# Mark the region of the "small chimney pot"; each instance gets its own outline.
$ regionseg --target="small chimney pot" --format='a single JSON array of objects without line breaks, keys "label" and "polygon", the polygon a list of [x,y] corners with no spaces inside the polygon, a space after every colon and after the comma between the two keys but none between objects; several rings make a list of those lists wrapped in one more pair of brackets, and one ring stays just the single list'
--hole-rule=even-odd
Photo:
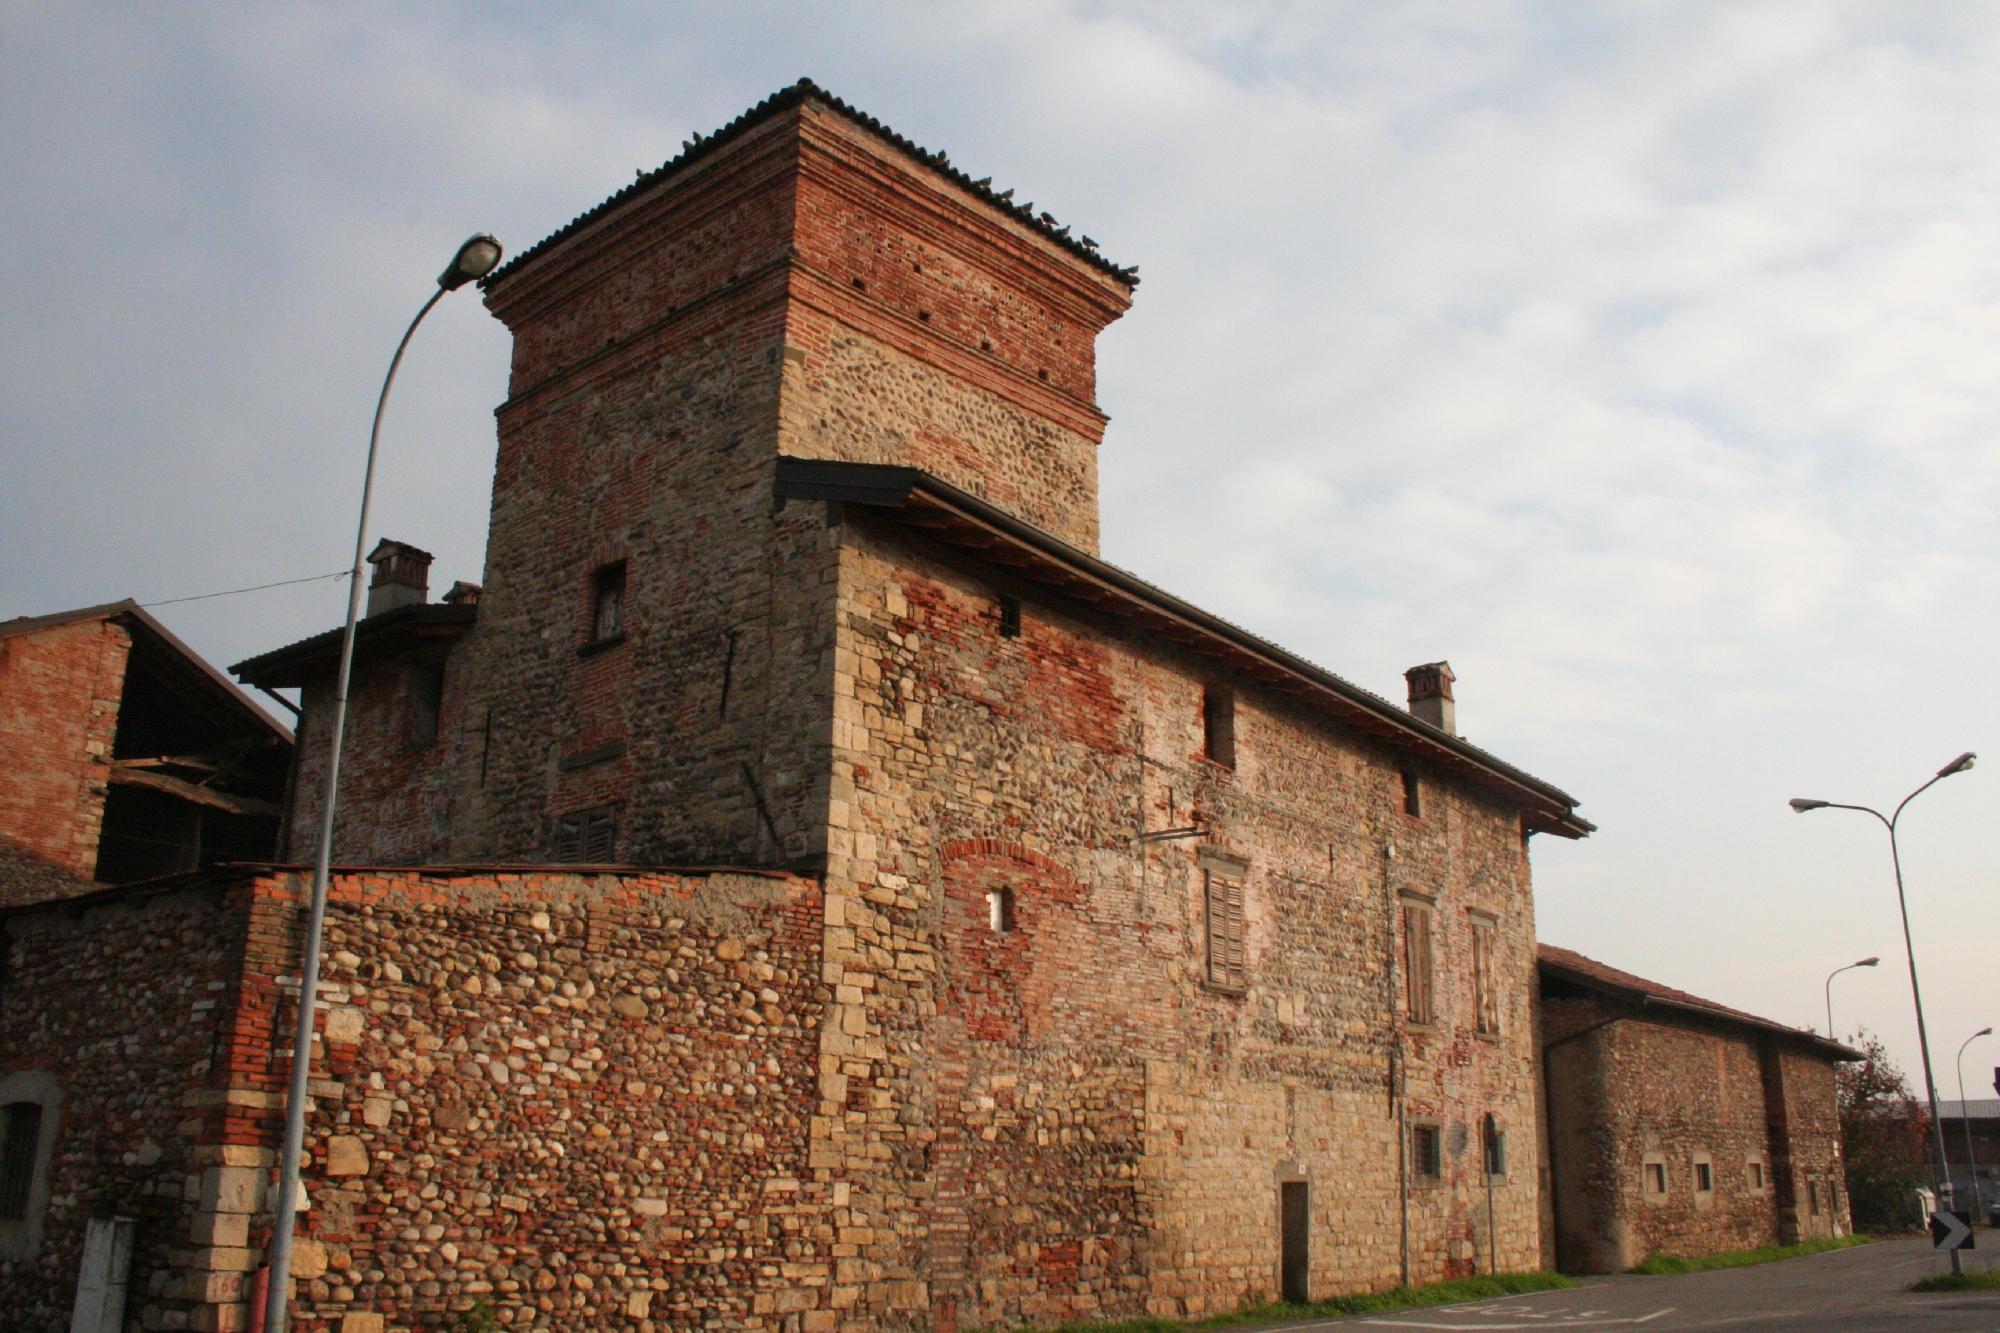
[{"label": "small chimney pot", "polygon": [[1408,709],[1412,716],[1452,735],[1457,736],[1453,690],[1454,674],[1448,662],[1442,660],[1409,668],[1405,673],[1408,690]]},{"label": "small chimney pot", "polygon": [[386,611],[409,605],[422,605],[428,600],[428,571],[434,557],[429,553],[402,542],[383,539],[367,558],[374,570],[369,587],[366,615],[371,617]]}]

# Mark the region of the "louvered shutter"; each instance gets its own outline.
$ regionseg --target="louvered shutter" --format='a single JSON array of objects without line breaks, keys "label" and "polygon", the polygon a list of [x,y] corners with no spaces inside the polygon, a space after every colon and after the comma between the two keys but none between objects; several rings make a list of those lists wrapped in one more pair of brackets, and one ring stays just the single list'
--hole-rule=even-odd
[{"label": "louvered shutter", "polygon": [[611,811],[602,811],[586,816],[585,822],[581,860],[592,864],[608,864],[614,859],[617,833],[617,823],[615,813]]},{"label": "louvered shutter", "polygon": [[560,864],[573,864],[582,860],[583,821],[580,816],[565,816],[557,820],[553,841],[553,860]]},{"label": "louvered shutter", "polygon": [[1242,990],[1247,984],[1244,938],[1244,893],[1242,880],[1207,872],[1207,891],[1209,978],[1212,985]]}]

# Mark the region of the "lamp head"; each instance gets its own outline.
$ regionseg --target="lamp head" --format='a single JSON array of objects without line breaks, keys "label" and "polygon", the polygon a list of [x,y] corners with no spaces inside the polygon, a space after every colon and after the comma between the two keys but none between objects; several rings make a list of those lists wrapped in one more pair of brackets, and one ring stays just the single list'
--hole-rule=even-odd
[{"label": "lamp head", "polygon": [[1990,1025],[1972,1034],[1974,1038],[1980,1037],[1992,1034],[1994,1030]]},{"label": "lamp head", "polygon": [[1804,798],[1793,798],[1788,802],[1794,812],[1803,813],[1809,811],[1827,807],[1830,803],[1824,800]]},{"label": "lamp head", "polygon": [[1977,755],[1973,752],[1964,752],[1937,772],[1936,776],[1940,778],[1969,770],[1974,767]]},{"label": "lamp head", "polygon": [[1880,959],[1876,956],[1872,956],[1859,961],[1854,966],[1859,967],[1874,967],[1879,965]]},{"label": "lamp head", "polygon": [[484,277],[498,265],[502,254],[501,244],[491,234],[479,233],[466,240],[459,248],[452,262],[438,278],[438,285],[446,291],[451,291]]}]

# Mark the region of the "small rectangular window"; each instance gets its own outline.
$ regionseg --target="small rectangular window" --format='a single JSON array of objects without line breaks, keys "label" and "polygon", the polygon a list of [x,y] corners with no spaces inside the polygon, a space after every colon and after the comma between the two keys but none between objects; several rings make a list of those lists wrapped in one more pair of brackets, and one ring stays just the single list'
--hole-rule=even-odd
[{"label": "small rectangular window", "polygon": [[1412,817],[1422,817],[1422,799],[1421,784],[1415,770],[1406,768],[1401,771],[1404,813]]},{"label": "small rectangular window", "polygon": [[1428,1024],[1436,1022],[1432,921],[1432,906],[1427,902],[1405,899],[1402,904],[1403,948],[1407,988],[1407,1017],[1413,1023]]},{"label": "small rectangular window", "polygon": [[1809,1213],[1816,1216],[1821,1213],[1820,1184],[1817,1179],[1808,1179]]},{"label": "small rectangular window", "polygon": [[623,633],[623,604],[625,595],[627,567],[623,560],[599,568],[592,576],[592,600],[591,643],[605,643],[618,639]]},{"label": "small rectangular window", "polygon": [[1652,1160],[1644,1163],[1643,1169],[1644,1187],[1646,1194],[1654,1196],[1664,1196],[1667,1191],[1667,1175],[1665,1161]]},{"label": "small rectangular window", "polygon": [[1705,1160],[1697,1160],[1694,1164],[1694,1187],[1697,1193],[1708,1193],[1713,1191],[1712,1164]]},{"label": "small rectangular window", "polygon": [[1765,1171],[1764,1164],[1760,1161],[1753,1160],[1746,1163],[1746,1178],[1749,1189],[1753,1191],[1762,1191],[1765,1187]]},{"label": "small rectangular window", "polygon": [[555,823],[552,852],[554,862],[560,864],[609,864],[615,857],[618,828],[616,807],[606,806],[562,816]]},{"label": "small rectangular window", "polygon": [[0,1220],[19,1221],[26,1219],[39,1146],[43,1109],[38,1102],[15,1102],[0,1108]]},{"label": "small rectangular window", "polygon": [[1244,896],[1242,878],[1205,870],[1206,927],[1208,951],[1208,980],[1212,986],[1240,992],[1248,986],[1244,946]]},{"label": "small rectangular window", "polygon": [[1422,1180],[1439,1180],[1442,1176],[1442,1144],[1440,1127],[1433,1125],[1414,1125],[1411,1129],[1411,1172],[1413,1177]]},{"label": "small rectangular window", "polygon": [[989,917],[990,928],[996,933],[1012,933],[1015,929],[1015,897],[1012,888],[1002,887],[988,891]]},{"label": "small rectangular window", "polygon": [[1204,756],[1212,761],[1225,767],[1233,768],[1236,762],[1235,741],[1235,703],[1233,694],[1226,688],[1212,686],[1205,690],[1203,700]]},{"label": "small rectangular window", "polygon": [[1021,631],[1021,604],[1018,598],[1002,594],[998,599],[999,631],[1002,637],[1018,637]]}]

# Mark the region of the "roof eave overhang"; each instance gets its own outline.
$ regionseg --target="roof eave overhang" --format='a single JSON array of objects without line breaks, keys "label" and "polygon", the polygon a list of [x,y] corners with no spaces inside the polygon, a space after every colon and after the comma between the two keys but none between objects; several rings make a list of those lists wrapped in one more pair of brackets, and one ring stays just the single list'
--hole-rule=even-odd
[{"label": "roof eave overhang", "polygon": [[[356,655],[359,660],[373,654],[407,648],[426,641],[456,639],[468,631],[476,618],[476,605],[444,605],[428,603],[397,608],[362,620],[356,625]],[[266,689],[302,687],[329,675],[337,668],[343,630],[336,628],[240,662],[229,668],[242,681]]]},{"label": "roof eave overhang", "polygon": [[1506,794],[1521,805],[1524,830],[1572,838],[1586,837],[1596,827],[1575,812],[1573,798],[1300,657],[1144,582],[958,488],[909,466],[780,458],[775,486],[776,499],[817,500],[862,507],[952,547],[957,547],[1120,622],[1138,624],[1188,650],[1287,693],[1328,705],[1347,723]]},{"label": "roof eave overhang", "polygon": [[1867,1056],[1851,1047],[1805,1031],[1743,1013],[1686,1001],[1641,988],[1621,985],[1543,957],[1538,962],[1539,969],[1579,987],[1637,1007],[1667,1009],[1697,1017],[1712,1023],[1769,1034],[1807,1048],[1824,1057],[1838,1061],[1863,1061]]}]

